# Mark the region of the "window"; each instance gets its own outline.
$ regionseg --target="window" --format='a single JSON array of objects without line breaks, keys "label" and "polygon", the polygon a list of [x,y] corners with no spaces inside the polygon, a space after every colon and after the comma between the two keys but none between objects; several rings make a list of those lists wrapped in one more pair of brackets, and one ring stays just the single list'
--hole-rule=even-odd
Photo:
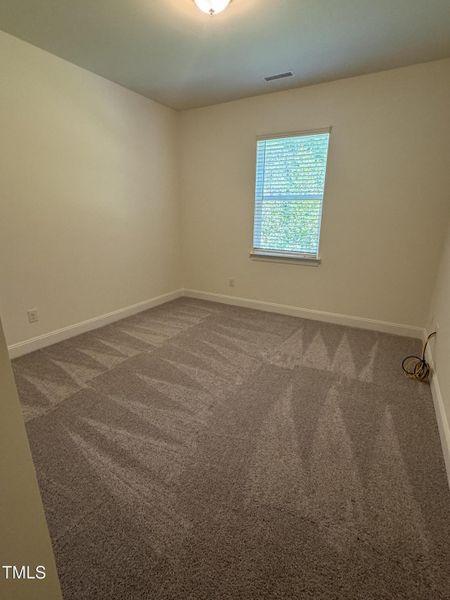
[{"label": "window", "polygon": [[253,249],[252,256],[279,257],[318,261],[320,231],[330,129],[296,134],[270,136],[258,139],[257,148],[256,180]]}]

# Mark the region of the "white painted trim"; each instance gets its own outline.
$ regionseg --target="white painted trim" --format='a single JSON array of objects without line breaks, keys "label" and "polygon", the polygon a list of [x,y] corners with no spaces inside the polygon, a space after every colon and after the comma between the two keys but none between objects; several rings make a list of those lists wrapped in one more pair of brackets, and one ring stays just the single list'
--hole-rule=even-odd
[{"label": "white painted trim", "polygon": [[429,345],[426,351],[426,358],[432,369],[432,373],[430,385],[436,417],[444,459],[449,486],[450,488],[450,426],[446,414],[442,393],[440,387],[437,373],[435,370],[432,351]]},{"label": "white painted trim", "polygon": [[423,335],[423,328],[415,326],[382,321],[366,318],[299,307],[221,294],[189,289],[183,289],[183,295],[189,297],[244,307],[314,320],[348,326],[358,328],[378,331],[398,335],[422,339]]},{"label": "white painted trim", "polygon": [[308,130],[298,131],[290,131],[278,133],[261,134],[256,136],[256,140],[261,141],[275,139],[290,137],[295,137],[308,136],[326,133],[331,134],[332,127],[331,125],[327,127]]},{"label": "white painted trim", "polygon": [[449,486],[450,488],[450,428],[446,414],[442,396],[437,375],[435,372],[432,376],[430,384],[433,400],[442,448]]},{"label": "white painted trim", "polygon": [[321,263],[321,258],[309,256],[297,254],[297,255],[286,253],[265,252],[257,250],[253,250],[249,255],[251,259],[256,261],[273,262],[309,266],[319,266]]},{"label": "white painted trim", "polygon": [[10,358],[14,358],[45,347],[108,324],[138,313],[178,298],[183,295],[183,290],[179,289],[174,291],[98,316],[72,325],[13,344],[8,347]]},{"label": "white painted trim", "polygon": [[424,332],[422,328],[414,326],[394,323],[354,316],[328,312],[269,302],[190,289],[179,289],[139,303],[44,334],[13,344],[8,347],[11,359],[19,356],[100,327],[170,301],[182,296],[195,298],[271,312],[348,326],[423,339]]},{"label": "white painted trim", "polygon": [[[365,318],[291,306],[214,293],[188,289],[183,289],[183,296],[271,312],[348,326],[417,338],[426,341],[427,331],[419,327]],[[430,384],[445,464],[450,488],[450,426],[446,414],[437,374],[434,369]],[[433,360],[431,348],[427,346],[426,357],[429,363],[433,367]]]},{"label": "white painted trim", "polygon": [[[190,289],[179,289],[174,291],[66,327],[20,342],[13,344],[8,347],[10,358],[14,358],[45,347],[149,309],[183,296],[281,314],[354,327],[417,338],[426,340],[426,331],[419,327],[382,321],[354,316],[309,309],[286,305]],[[434,371],[431,381],[431,389],[447,474],[450,487],[450,428],[447,418],[437,375]],[[428,346],[427,351],[427,360],[433,365],[432,351]]]}]

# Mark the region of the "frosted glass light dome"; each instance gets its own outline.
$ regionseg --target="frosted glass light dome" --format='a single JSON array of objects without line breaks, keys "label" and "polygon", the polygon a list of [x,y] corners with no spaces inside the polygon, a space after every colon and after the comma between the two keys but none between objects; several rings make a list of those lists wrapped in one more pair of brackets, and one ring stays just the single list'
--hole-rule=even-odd
[{"label": "frosted glass light dome", "polygon": [[221,12],[226,9],[229,4],[231,0],[194,0],[195,3],[200,10],[207,14],[213,16]]}]

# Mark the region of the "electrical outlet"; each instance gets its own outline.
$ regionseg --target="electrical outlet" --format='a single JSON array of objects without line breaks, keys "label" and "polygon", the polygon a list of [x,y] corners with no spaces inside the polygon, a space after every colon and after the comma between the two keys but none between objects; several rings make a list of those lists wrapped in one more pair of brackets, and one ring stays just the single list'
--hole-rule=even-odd
[{"label": "electrical outlet", "polygon": [[35,308],[27,311],[27,314],[29,323],[34,323],[39,321],[39,319],[38,310]]},{"label": "electrical outlet", "polygon": [[228,281],[228,285],[229,287],[233,287],[235,286],[235,282],[234,278],[229,278]]}]

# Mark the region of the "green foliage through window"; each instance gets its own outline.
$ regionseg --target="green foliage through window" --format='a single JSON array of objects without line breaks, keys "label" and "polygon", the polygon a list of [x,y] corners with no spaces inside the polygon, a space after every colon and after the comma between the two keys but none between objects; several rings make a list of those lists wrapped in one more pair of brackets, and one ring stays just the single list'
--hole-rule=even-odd
[{"label": "green foliage through window", "polygon": [[267,251],[294,253],[318,256],[320,228],[328,149],[329,133],[318,133],[288,137],[272,138],[257,141],[257,164],[254,232],[254,248]]}]

